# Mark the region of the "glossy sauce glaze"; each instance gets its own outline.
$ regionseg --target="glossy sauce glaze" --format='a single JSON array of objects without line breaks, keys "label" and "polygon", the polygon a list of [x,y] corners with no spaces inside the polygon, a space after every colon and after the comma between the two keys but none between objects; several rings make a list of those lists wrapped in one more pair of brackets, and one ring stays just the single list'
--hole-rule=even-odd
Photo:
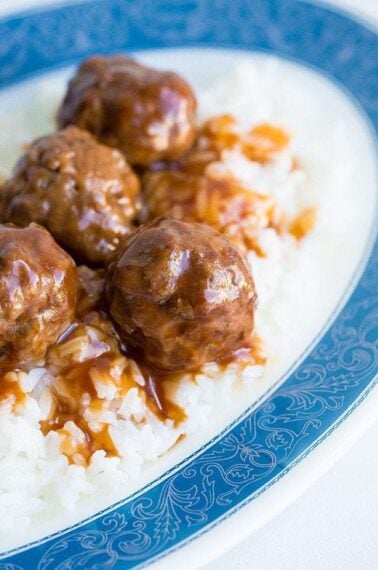
[{"label": "glossy sauce glaze", "polygon": [[0,194],[0,206],[3,220],[23,227],[33,221],[47,228],[59,244],[72,254],[77,262],[103,267],[107,253],[115,248],[121,236],[132,231],[134,219],[140,209],[139,188],[139,180],[121,153],[97,142],[95,138],[85,131],[72,126],[58,132],[35,139],[15,165],[12,175],[5,183]]},{"label": "glossy sauce glaze", "polygon": [[196,369],[207,362],[217,361],[249,342],[253,329],[256,296],[254,283],[245,262],[237,250],[219,233],[203,224],[190,223],[173,219],[160,218],[140,228],[127,239],[122,240],[115,253],[110,257],[105,278],[105,298],[108,309],[126,346],[141,352],[143,362],[156,369],[171,373]]},{"label": "glossy sauce glaze", "polygon": [[[199,129],[193,147],[178,161],[154,162],[143,175],[142,184],[144,205],[140,214],[140,220],[144,223],[160,216],[168,216],[181,220],[205,223],[211,226],[223,234],[243,251],[253,250],[259,258],[267,256],[257,237],[258,231],[265,228],[273,228],[278,234],[290,233],[297,239],[302,239],[312,228],[307,211],[302,212],[307,222],[302,224],[298,219],[291,220],[272,195],[258,193],[246,188],[228,172],[218,168],[225,152],[236,150],[244,155],[248,160],[263,164],[271,163],[278,154],[288,148],[291,136],[282,128],[266,123],[259,124],[245,133],[238,132],[235,119],[230,115],[221,115],[209,119]],[[292,171],[299,168],[298,158],[292,157]]]},{"label": "glossy sauce glaze", "polygon": [[[137,388],[140,395],[153,413],[163,421],[171,420],[175,426],[187,419],[184,410],[167,396],[165,386],[167,380],[172,380],[172,375],[159,374],[140,361],[137,354],[125,351],[110,321],[101,310],[101,294],[103,286],[103,270],[94,271],[82,266],[79,270],[80,287],[76,322],[57,344],[50,349],[47,360],[55,379],[51,388],[53,394],[54,404],[48,419],[40,424],[45,435],[52,431],[58,432],[62,439],[61,450],[72,463],[87,465],[93,453],[101,448],[109,456],[115,456],[119,453],[112,439],[110,426],[106,425],[97,430],[84,417],[86,410],[100,413],[105,410],[108,403],[99,397],[95,387],[96,380],[100,378],[102,383],[108,383],[112,389],[116,388],[116,398],[123,398],[130,388]],[[72,437],[70,422],[74,422],[80,429],[84,437]],[[82,362],[75,360],[84,347],[87,355],[98,355]],[[116,380],[111,368],[118,363],[125,368]],[[139,375],[138,381],[134,378]]]},{"label": "glossy sauce glaze", "polygon": [[[99,378],[103,384],[109,384],[116,393],[116,398],[122,398],[130,388],[136,388],[151,411],[162,421],[171,420],[175,427],[187,419],[185,411],[171,400],[169,387],[181,378],[184,372],[162,373],[142,362],[138,354],[125,352],[111,323],[101,311],[100,297],[103,284],[103,270],[94,271],[84,267],[79,267],[79,297],[75,322],[48,352],[46,366],[53,378],[50,388],[53,402],[48,418],[41,422],[41,430],[45,436],[52,431],[58,433],[61,439],[60,449],[67,457],[69,462],[80,465],[88,465],[94,452],[103,449],[108,456],[118,456],[119,452],[112,438],[110,425],[88,421],[85,417],[88,410],[95,415],[107,409],[108,402],[99,396],[96,389],[96,382]],[[0,404],[9,403],[15,410],[25,402],[27,396],[22,390],[15,371],[3,370],[0,386]],[[252,364],[265,364],[260,340],[255,338],[250,347],[237,350],[219,363],[220,372],[225,371],[228,365],[233,362],[243,367]],[[188,373],[194,383],[196,374],[201,372],[201,367]],[[83,356],[83,346],[86,355],[92,356],[81,362],[77,360],[79,353]],[[122,367],[122,373],[114,376],[112,367]]]},{"label": "glossy sauce glaze", "polygon": [[299,240],[306,236],[315,226],[317,213],[315,208],[311,207],[303,210],[291,223],[290,228],[290,232]]},{"label": "glossy sauce glaze", "polygon": [[11,409],[13,410],[17,409],[23,405],[26,399],[26,394],[22,389],[20,383],[19,375],[20,371],[16,370],[0,369],[0,405],[10,405]]},{"label": "glossy sauce glaze", "polygon": [[195,135],[196,98],[189,85],[177,74],[148,68],[123,55],[106,57],[99,56],[89,58],[81,63],[76,74],[69,84],[66,96],[58,113],[58,127],[74,124],[91,132],[101,141],[107,145],[119,148],[132,164],[147,165],[153,160],[166,159],[178,159],[192,145]]},{"label": "glossy sauce glaze", "polygon": [[48,347],[55,342],[72,321],[74,315],[77,295],[77,285],[76,266],[68,254],[58,246],[49,233],[42,227],[36,224],[31,224],[23,229],[10,224],[0,224],[0,368],[14,369],[20,365],[30,367],[36,366],[43,361]]},{"label": "glossy sauce glaze", "polygon": [[166,396],[166,383],[180,379],[183,374],[165,374],[159,373],[152,369],[144,365],[138,365],[141,371],[145,380],[145,387],[146,401],[151,410],[162,420],[168,419],[172,420],[175,427],[188,418],[183,408],[176,404]]},{"label": "glossy sauce glaze", "polygon": [[283,151],[290,143],[290,134],[280,127],[266,123],[262,123],[252,128],[246,133],[239,132],[235,118],[229,114],[225,114],[212,117],[206,121],[199,127],[196,138],[192,147],[180,160],[168,162],[155,162],[150,165],[150,171],[173,169],[199,175],[204,174],[209,164],[220,160],[224,151],[238,148],[249,160],[264,164],[271,161],[277,153]]},{"label": "glossy sauce glaze", "polygon": [[[54,406],[49,418],[41,423],[41,430],[46,435],[52,431],[58,432],[62,437],[61,450],[68,458],[71,463],[88,465],[93,452],[102,449],[109,456],[118,456],[119,452],[112,439],[110,425],[102,425],[100,429],[93,429],[92,424],[84,418],[85,411],[101,412],[106,410],[107,402],[99,398],[95,386],[96,377],[114,386],[114,379],[110,374],[111,367],[117,359],[122,358],[121,352],[116,353],[108,351],[95,358],[79,363],[74,363],[58,372],[52,387]],[[187,418],[185,411],[169,397],[169,387],[185,374],[195,380],[195,375],[201,372],[201,368],[189,372],[164,373],[128,357],[128,362],[132,363],[132,367],[124,372],[118,381],[117,397],[122,398],[130,388],[137,388],[150,410],[162,421],[171,420],[175,428]],[[238,350],[228,358],[219,362],[219,372],[224,372],[230,363],[239,363],[241,371],[247,364],[265,364],[265,358],[262,353],[259,341],[255,341],[252,347]],[[74,422],[84,435],[82,439],[73,436],[68,426],[70,422]],[[136,382],[133,372],[135,363],[144,380],[143,386]],[[70,335],[66,338],[65,344],[76,340]],[[79,327],[73,334],[80,334]]]},{"label": "glossy sauce glaze", "polygon": [[[55,431],[62,435],[61,451],[65,454],[72,463],[87,463],[94,452],[101,449],[105,451],[108,456],[118,456],[118,451],[109,433],[109,425],[104,425],[98,430],[93,429],[88,421],[84,420],[84,410],[89,408],[95,411],[101,411],[103,407],[103,401],[98,397],[93,380],[98,374],[106,374],[110,368],[112,353],[105,353],[99,357],[79,363],[75,363],[59,372],[58,387],[53,385],[52,390],[54,397],[54,406],[49,418],[41,423],[41,429],[45,436],[51,431]],[[82,439],[73,438],[67,426],[67,422],[74,422],[84,435]],[[122,383],[122,391],[126,392],[128,388],[134,385],[130,378],[123,378]]]}]

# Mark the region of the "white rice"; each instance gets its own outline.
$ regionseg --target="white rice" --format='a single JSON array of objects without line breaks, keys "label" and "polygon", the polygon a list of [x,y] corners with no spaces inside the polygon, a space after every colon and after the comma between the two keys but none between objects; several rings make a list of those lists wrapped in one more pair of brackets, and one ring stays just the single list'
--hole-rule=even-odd
[{"label": "white rice", "polygon": [[[223,78],[221,72],[206,84],[195,63],[199,56],[176,52],[169,63],[178,68],[182,65],[198,92],[201,118],[231,112],[245,129],[264,121],[286,127],[293,135],[291,147],[267,165],[252,163],[236,152],[227,153],[222,167],[240,179],[245,186],[262,193],[272,194],[286,212],[295,215],[305,207],[315,205],[318,211],[318,222],[313,232],[299,243],[290,235],[279,236],[271,229],[260,230],[259,239],[268,256],[260,259],[253,251],[247,255],[260,299],[256,317],[257,334],[263,339],[268,358],[268,366],[249,366],[241,372],[236,365],[230,365],[222,375],[215,364],[208,365],[194,383],[188,376],[174,386],[175,400],[186,412],[188,419],[175,428],[171,420],[161,421],[148,409],[136,385],[119,400],[116,387],[103,386],[100,377],[94,380],[99,397],[111,401],[105,413],[85,418],[99,426],[102,422],[111,423],[111,435],[121,457],[106,457],[103,451],[96,451],[88,468],[70,464],[60,450],[61,438],[55,431],[43,437],[38,423],[48,416],[52,403],[49,385],[53,380],[45,369],[39,368],[20,378],[21,386],[29,394],[25,406],[11,414],[9,404],[0,410],[0,549],[5,549],[59,528],[125,496],[209,437],[266,389],[293,360],[319,329],[340,295],[360,255],[365,241],[371,206],[371,179],[365,178],[365,188],[359,186],[362,176],[369,177],[368,146],[364,130],[342,96],[311,75],[304,77],[287,63],[266,57],[250,58],[237,64],[225,56]],[[58,73],[57,78],[32,83],[26,88],[11,89],[4,99],[0,116],[0,165],[6,175],[19,150],[19,145],[42,133],[52,130],[50,115],[64,91],[64,82]],[[9,120],[10,109],[22,104],[26,92],[31,104]],[[357,153],[350,132],[351,128],[365,150],[366,157]],[[206,52],[201,57],[203,65],[211,66],[215,56]],[[170,450],[181,435],[189,436],[164,458],[157,459]],[[291,171],[292,155],[299,157],[300,170]],[[144,59],[159,64],[167,59],[147,55]],[[80,440],[81,435],[74,423],[66,427]],[[322,103],[312,96],[314,84],[324,99]],[[79,361],[94,356],[83,353],[75,356]]]}]

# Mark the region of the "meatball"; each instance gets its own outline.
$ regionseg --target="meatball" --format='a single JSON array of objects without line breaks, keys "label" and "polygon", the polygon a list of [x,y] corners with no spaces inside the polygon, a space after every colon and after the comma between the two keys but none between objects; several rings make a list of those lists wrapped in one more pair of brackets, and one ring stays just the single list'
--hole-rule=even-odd
[{"label": "meatball", "polygon": [[72,258],[57,245],[47,230],[33,223],[25,228],[19,228],[10,224],[0,225],[0,368],[33,365],[40,363],[50,345],[54,343],[73,321],[77,294],[76,268]]},{"label": "meatball", "polygon": [[133,234],[123,239],[117,249],[109,258],[105,286],[106,302],[111,315],[125,344],[141,355],[146,363],[158,370],[170,372],[195,369],[204,363],[229,357],[233,351],[244,346],[250,341],[254,322],[255,291],[253,281],[243,260],[235,248],[220,234],[206,225],[163,218],[140,228]]},{"label": "meatball", "polygon": [[139,209],[139,180],[129,166],[120,152],[100,144],[88,133],[75,127],[69,127],[63,131],[42,137],[33,142],[26,153],[18,162],[10,179],[4,184],[1,195],[3,221],[23,226],[33,221],[46,227],[63,247],[70,251],[77,261],[97,265],[102,265],[108,253],[116,248],[120,238],[132,230],[132,222]]},{"label": "meatball", "polygon": [[58,123],[60,127],[75,124],[90,131],[101,141],[108,145],[118,147],[132,164],[147,165],[153,161],[165,159],[174,160],[182,156],[184,152],[190,148],[195,136],[194,122],[197,104],[196,99],[189,85],[175,73],[158,71],[141,65],[122,55],[108,57],[91,57],[81,64],[75,77],[70,81],[67,93],[58,114]]}]

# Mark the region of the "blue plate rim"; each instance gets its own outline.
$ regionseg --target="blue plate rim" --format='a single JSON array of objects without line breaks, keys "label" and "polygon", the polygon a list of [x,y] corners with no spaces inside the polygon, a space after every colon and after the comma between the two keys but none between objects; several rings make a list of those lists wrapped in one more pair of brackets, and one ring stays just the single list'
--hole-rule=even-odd
[{"label": "blue plate rim", "polygon": [[[16,9],[9,12],[11,13],[0,16],[1,23],[12,20],[16,18],[23,18],[40,13],[51,12],[66,7],[75,6],[78,4],[89,4],[94,0],[60,0],[48,6],[42,4],[38,4],[38,0],[35,6]],[[378,27],[373,21],[368,19],[362,12],[346,8],[326,0],[296,0],[304,3],[318,6],[328,11],[354,21],[362,25],[374,33],[377,31]]]}]

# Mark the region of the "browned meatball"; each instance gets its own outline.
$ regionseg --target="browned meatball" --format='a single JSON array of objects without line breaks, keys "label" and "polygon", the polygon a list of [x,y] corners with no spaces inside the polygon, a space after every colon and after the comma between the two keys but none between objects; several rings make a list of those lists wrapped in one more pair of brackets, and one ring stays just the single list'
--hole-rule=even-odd
[{"label": "browned meatball", "polygon": [[132,227],[132,221],[139,208],[139,181],[120,152],[100,144],[88,133],[75,127],[69,127],[63,131],[42,137],[34,141],[24,156],[18,161],[12,177],[4,185],[1,196],[3,204],[3,221],[23,226],[33,221],[47,227],[58,242],[72,253],[78,261],[93,264],[103,264],[106,256],[118,244],[120,237],[129,232]]},{"label": "browned meatball", "polygon": [[105,292],[108,308],[126,345],[137,350],[147,363],[159,370],[173,371],[194,369],[206,362],[222,359],[229,356],[235,350],[246,345],[251,337],[254,319],[255,291],[252,279],[240,255],[228,241],[213,229],[203,224],[189,223],[171,219],[161,219],[141,227],[132,235],[123,239],[116,251],[110,256],[106,279]]},{"label": "browned meatball", "polygon": [[57,245],[47,230],[33,223],[24,229],[10,225],[0,225],[0,368],[38,364],[43,358],[49,346],[54,343],[72,322],[76,303],[77,289],[76,268],[72,258]]},{"label": "browned meatball", "polygon": [[147,165],[155,160],[170,159],[178,159],[192,144],[195,134],[194,122],[196,109],[196,99],[189,85],[175,73],[158,71],[141,65],[122,55],[108,57],[91,57],[81,64],[76,75],[70,82],[66,96],[58,114],[58,123],[60,127],[70,124],[75,124],[90,131],[100,140],[108,145],[118,147],[132,164]]}]

